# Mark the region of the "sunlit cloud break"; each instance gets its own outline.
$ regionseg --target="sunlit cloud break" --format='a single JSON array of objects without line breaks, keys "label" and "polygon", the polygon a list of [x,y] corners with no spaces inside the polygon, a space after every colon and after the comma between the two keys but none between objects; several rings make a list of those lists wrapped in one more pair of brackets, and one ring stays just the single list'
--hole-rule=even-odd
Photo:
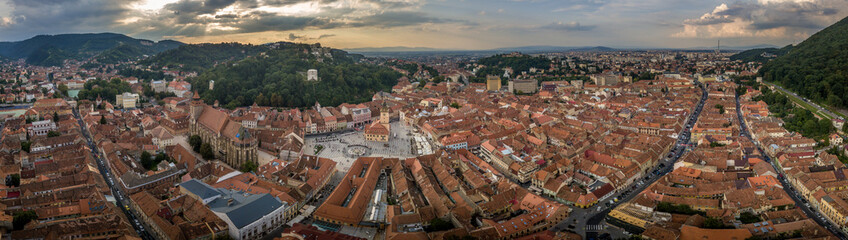
[{"label": "sunlit cloud break", "polygon": [[391,46],[434,47],[452,49],[480,49],[498,47],[538,45],[583,46],[593,45],[663,47],[679,47],[698,46],[718,38],[732,38],[736,45],[768,43],[787,44],[809,35],[848,15],[848,0],[779,0],[703,1],[694,2],[668,0],[630,1],[612,0],[518,1],[364,0],[131,0],[121,1],[99,0],[0,0],[0,41],[17,41],[41,34],[93,32],[116,32],[151,40],[172,39],[188,42],[210,42],[233,41],[259,43],[273,41],[322,42],[337,47],[372,47]]}]

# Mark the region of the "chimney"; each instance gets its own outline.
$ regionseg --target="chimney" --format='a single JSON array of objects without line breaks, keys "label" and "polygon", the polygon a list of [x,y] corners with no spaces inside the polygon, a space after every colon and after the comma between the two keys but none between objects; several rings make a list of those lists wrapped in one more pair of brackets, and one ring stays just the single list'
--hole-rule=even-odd
[{"label": "chimney", "polygon": [[229,198],[227,202],[227,206],[232,206],[234,202],[233,198]]}]

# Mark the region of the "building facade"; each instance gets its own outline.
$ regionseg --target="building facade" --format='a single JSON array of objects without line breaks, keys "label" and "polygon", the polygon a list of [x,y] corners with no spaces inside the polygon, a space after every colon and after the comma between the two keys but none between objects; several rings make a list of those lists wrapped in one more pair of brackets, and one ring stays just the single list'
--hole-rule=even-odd
[{"label": "building facade", "polygon": [[488,75],[490,76],[487,76],[486,84],[488,92],[489,91],[498,91],[501,89],[502,85],[500,77],[492,75]]},{"label": "building facade", "polygon": [[36,121],[31,123],[31,124],[27,129],[30,136],[38,136],[47,135],[49,131],[52,131],[57,129],[56,125],[53,121],[49,120],[44,120],[40,121]]},{"label": "building facade", "polygon": [[181,192],[186,193],[190,196],[204,203],[210,210],[228,225],[229,234],[233,239],[244,240],[259,239],[263,237],[268,233],[285,223],[284,213],[291,207],[288,203],[282,202],[277,198],[268,193],[254,194],[238,191],[220,188],[214,188],[205,183],[193,180],[180,184]]},{"label": "building facade", "polygon": [[513,86],[514,93],[521,93],[528,94],[537,92],[538,88],[538,81],[535,79],[523,79],[519,80],[510,81]]},{"label": "building facade", "polygon": [[390,115],[388,107],[384,104],[381,109],[379,121],[373,123],[366,128],[364,134],[367,141],[388,142],[391,132],[390,119]]},{"label": "building facade", "polygon": [[116,95],[116,105],[123,108],[136,108],[136,103],[137,103],[139,99],[139,95],[134,93],[125,92],[125,93],[118,95]]}]

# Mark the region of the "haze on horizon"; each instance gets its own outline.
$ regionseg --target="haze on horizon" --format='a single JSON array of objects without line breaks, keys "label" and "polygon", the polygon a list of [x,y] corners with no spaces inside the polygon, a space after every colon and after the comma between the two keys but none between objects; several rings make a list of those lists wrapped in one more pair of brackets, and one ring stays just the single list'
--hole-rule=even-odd
[{"label": "haze on horizon", "polygon": [[316,42],[338,48],[389,47],[397,46],[448,49],[483,49],[534,45],[686,48],[690,47],[713,46],[719,38],[723,45],[738,46],[769,44],[781,46],[800,42],[812,34],[848,15],[848,0],[748,0],[728,1],[706,0],[411,0],[123,0],[0,0],[0,41],[17,41],[41,34],[115,32],[152,40],[172,39],[190,43],[209,42],[239,42],[256,44],[279,41]]}]

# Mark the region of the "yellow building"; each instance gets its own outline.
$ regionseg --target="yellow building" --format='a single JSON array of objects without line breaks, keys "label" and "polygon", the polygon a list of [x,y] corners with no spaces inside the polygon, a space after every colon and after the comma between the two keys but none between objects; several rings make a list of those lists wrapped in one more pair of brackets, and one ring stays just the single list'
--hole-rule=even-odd
[{"label": "yellow building", "polygon": [[820,211],[842,228],[846,228],[846,223],[848,223],[848,203],[841,199],[831,197],[831,195],[826,195],[820,199],[821,204]]},{"label": "yellow building", "polygon": [[609,212],[608,216],[619,220],[626,223],[642,228],[646,228],[648,222],[646,220],[621,211],[617,208]]},{"label": "yellow building", "polygon": [[498,91],[501,89],[502,85],[500,77],[492,75],[488,75],[487,78],[487,90],[490,91]]}]

